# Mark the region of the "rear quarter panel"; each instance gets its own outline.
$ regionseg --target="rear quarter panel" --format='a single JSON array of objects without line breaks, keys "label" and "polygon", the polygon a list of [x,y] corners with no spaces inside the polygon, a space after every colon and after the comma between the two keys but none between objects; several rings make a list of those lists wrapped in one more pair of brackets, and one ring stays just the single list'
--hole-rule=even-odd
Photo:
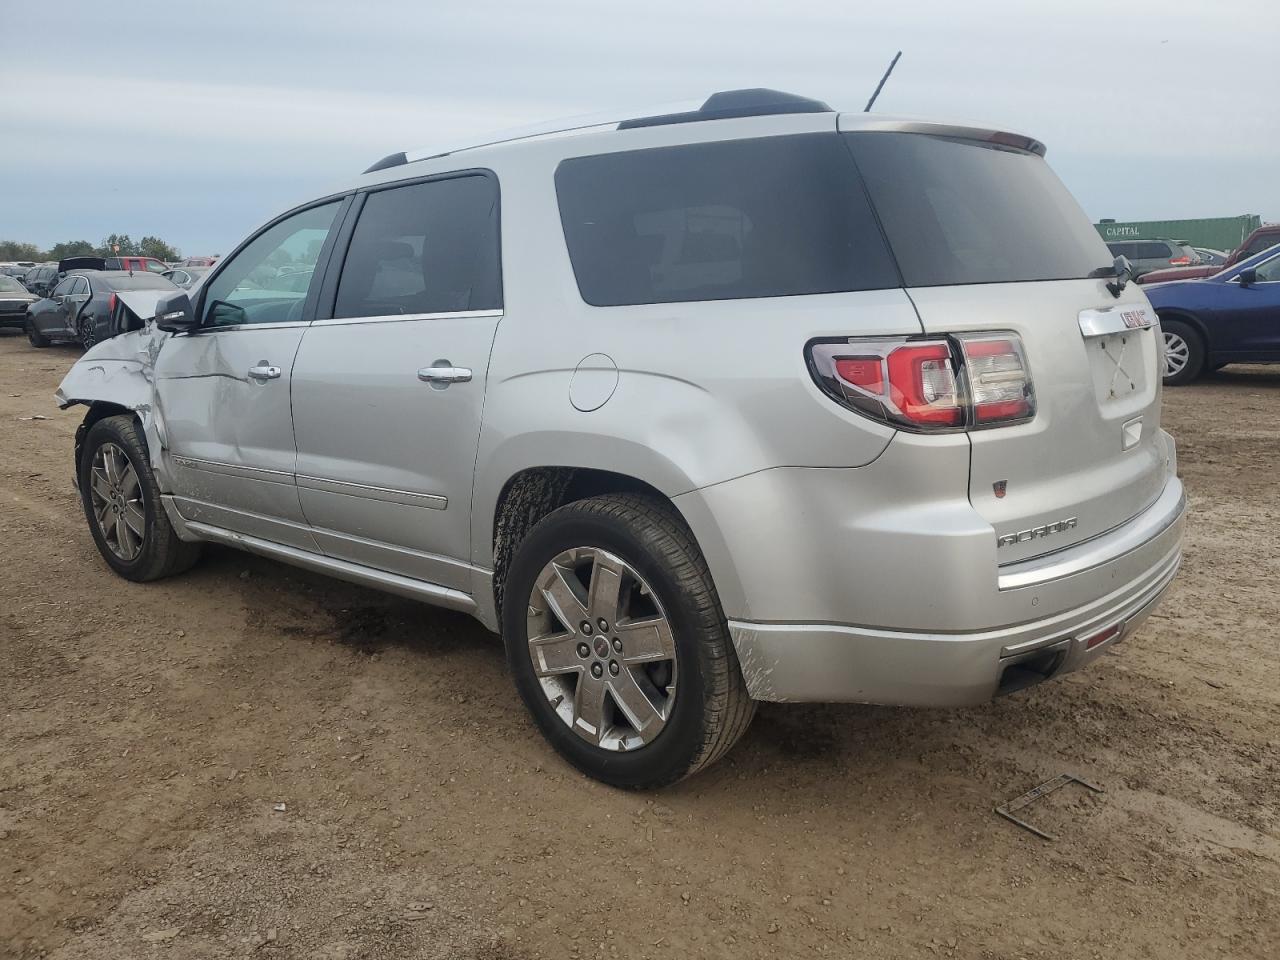
[{"label": "rear quarter panel", "polygon": [[[593,467],[641,479],[670,497],[775,466],[856,467],[876,459],[895,432],[838,406],[818,391],[807,370],[803,347],[812,337],[921,332],[913,307],[902,290],[725,301],[610,307],[590,307],[580,296],[563,235],[553,175],[564,157],[733,137],[834,129],[834,115],[799,115],[708,124],[647,128],[486,150],[483,165],[494,169],[501,183],[505,312],[493,347],[477,462],[472,537],[474,564],[491,565],[494,509],[506,483],[518,470],[538,466]],[[617,385],[605,405],[586,413],[569,402],[576,366],[592,354],[617,368]]]}]

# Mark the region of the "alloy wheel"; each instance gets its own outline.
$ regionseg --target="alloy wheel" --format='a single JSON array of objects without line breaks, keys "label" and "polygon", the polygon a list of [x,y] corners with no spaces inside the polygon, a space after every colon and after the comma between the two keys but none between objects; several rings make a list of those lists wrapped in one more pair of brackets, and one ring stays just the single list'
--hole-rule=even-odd
[{"label": "alloy wheel", "polygon": [[1164,375],[1166,379],[1176,375],[1185,369],[1190,359],[1190,349],[1186,340],[1178,334],[1170,331],[1164,331]]},{"label": "alloy wheel", "polygon": [[146,527],[145,512],[138,475],[122,448],[114,443],[107,442],[98,447],[93,456],[90,480],[90,498],[93,515],[103,539],[109,549],[120,559],[131,563],[141,551]]},{"label": "alloy wheel", "polygon": [[535,581],[527,609],[528,652],[541,689],[558,717],[580,738],[600,748],[617,751],[636,750],[652,742],[664,728],[675,704],[677,672],[674,633],[654,592],[634,568],[615,554],[594,547],[579,547],[562,552],[545,565]]},{"label": "alloy wheel", "polygon": [[83,346],[86,350],[94,346],[96,342],[96,335],[93,323],[87,319],[81,319],[79,327],[80,338]]}]

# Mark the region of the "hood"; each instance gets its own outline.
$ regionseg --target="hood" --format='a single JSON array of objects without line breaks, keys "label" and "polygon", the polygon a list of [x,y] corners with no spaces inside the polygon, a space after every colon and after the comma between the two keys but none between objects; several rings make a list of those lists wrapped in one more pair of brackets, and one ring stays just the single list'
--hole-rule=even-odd
[{"label": "hood", "polygon": [[156,305],[161,298],[173,294],[175,290],[151,289],[138,289],[136,290],[118,290],[114,291],[116,297],[121,302],[141,320],[146,321],[154,318]]}]

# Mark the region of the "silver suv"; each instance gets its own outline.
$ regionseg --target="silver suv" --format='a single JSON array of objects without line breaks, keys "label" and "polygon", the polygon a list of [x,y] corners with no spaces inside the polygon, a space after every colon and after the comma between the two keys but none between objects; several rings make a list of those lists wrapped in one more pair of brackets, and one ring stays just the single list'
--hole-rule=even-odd
[{"label": "silver suv", "polygon": [[89,407],[74,450],[86,518],[105,561],[126,579],[153,580],[189,568],[204,542],[216,542],[471,614],[503,636],[514,682],[542,733],[573,764],[598,779],[632,788],[668,784],[720,758],[746,730],[757,701],[843,701],[936,706],[974,704],[1085,665],[1132,632],[1165,592],[1179,567],[1184,503],[1172,439],[1160,429],[1160,334],[1146,296],[1113,266],[1105,244],[1044,161],[1040,142],[1008,132],[835,112],[818,101],[760,90],[720,93],[684,112],[603,122],[383,160],[344,189],[282,214],[218,263],[196,292],[165,295],[147,325],[93,348],[60,385],[58,403]]}]

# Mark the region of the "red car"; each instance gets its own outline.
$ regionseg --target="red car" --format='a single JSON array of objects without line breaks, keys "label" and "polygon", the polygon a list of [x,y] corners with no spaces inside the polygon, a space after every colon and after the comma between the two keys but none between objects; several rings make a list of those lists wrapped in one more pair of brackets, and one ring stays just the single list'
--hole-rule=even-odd
[{"label": "red car", "polygon": [[1136,282],[1140,284],[1158,283],[1176,280],[1198,279],[1214,275],[1227,269],[1239,262],[1280,243],[1280,224],[1267,224],[1257,228],[1232,252],[1222,265],[1203,265],[1157,270],[1146,273],[1138,277]]}]

